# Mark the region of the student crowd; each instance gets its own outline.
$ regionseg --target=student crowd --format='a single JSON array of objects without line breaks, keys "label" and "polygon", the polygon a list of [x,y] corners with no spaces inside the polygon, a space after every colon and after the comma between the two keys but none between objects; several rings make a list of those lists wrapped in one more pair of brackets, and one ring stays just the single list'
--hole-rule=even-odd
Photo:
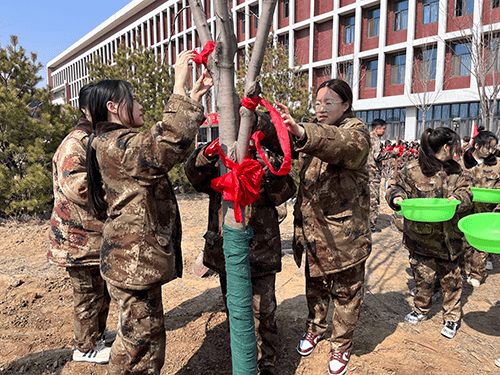
[{"label": "student crowd", "polygon": [[[500,188],[500,163],[493,152],[499,140],[493,133],[483,131],[474,139],[474,145],[457,160],[453,156],[461,154],[459,136],[449,128],[426,129],[419,141],[382,144],[385,127],[384,121],[374,121],[372,133],[353,113],[351,89],[343,80],[333,79],[322,83],[316,92],[315,119],[309,122],[295,122],[285,105],[276,103],[289,135],[291,157],[298,159],[300,182],[297,187],[290,175],[275,175],[284,158],[270,114],[254,111],[253,132],[262,131],[261,153],[252,148],[248,157],[261,165],[263,173],[258,199],[243,208],[246,223],[254,231],[249,243],[249,253],[257,350],[258,374],[280,374],[276,366],[279,343],[276,321],[275,274],[281,270],[281,244],[277,206],[295,196],[293,253],[298,267],[304,262],[308,313],[303,337],[298,339],[297,352],[303,356],[309,355],[321,339],[329,340],[331,347],[328,374],[345,375],[353,347],[353,333],[358,322],[364,293],[365,264],[372,247],[372,232],[376,232],[381,178],[388,181],[386,197],[389,206],[397,212],[403,199],[427,197],[457,199],[461,202],[453,219],[439,223],[422,223],[404,219],[403,244],[408,251],[415,281],[414,308],[405,318],[413,325],[426,318],[436,288],[443,293],[443,336],[452,339],[460,326],[461,310],[462,275],[464,267],[473,286],[484,280],[487,255],[467,245],[456,223],[468,213],[498,210],[498,206],[473,204],[471,186]],[[137,103],[131,84],[121,80],[105,80],[84,86],[79,96],[82,115],[75,128],[62,142],[53,158],[54,204],[51,222],[49,262],[67,268],[74,291],[74,361],[108,364],[108,374],[159,374],[165,360],[166,344],[161,285],[182,276],[181,225],[177,202],[167,173],[186,153],[204,119],[201,99],[213,84],[207,70],[199,77],[189,96],[185,91],[189,62],[196,54],[189,50],[180,53],[176,62],[174,91],[165,107],[162,119],[149,130],[138,131],[144,124],[141,105]],[[186,173],[195,189],[208,194],[210,200],[203,263],[220,275],[221,290],[226,304],[227,278],[223,248],[222,194],[213,189],[211,182],[220,175],[220,150],[215,143],[198,147],[186,162]],[[118,331],[109,331],[105,325],[111,300],[119,307]],[[333,302],[332,335],[326,338],[329,303]]]}]

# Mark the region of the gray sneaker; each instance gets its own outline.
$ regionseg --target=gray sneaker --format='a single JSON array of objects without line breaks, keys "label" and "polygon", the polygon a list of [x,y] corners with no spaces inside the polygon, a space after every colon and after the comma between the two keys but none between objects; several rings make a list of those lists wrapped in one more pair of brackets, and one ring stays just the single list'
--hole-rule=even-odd
[{"label": "gray sneaker", "polygon": [[106,328],[105,329],[102,335],[101,340],[103,340],[104,341],[106,345],[110,345],[114,342],[116,338],[117,332],[116,330],[110,331]]},{"label": "gray sneaker", "polygon": [[75,348],[73,352],[73,361],[78,362],[87,362],[99,364],[107,364],[109,361],[111,348],[106,346],[103,340],[99,340],[94,348],[86,352],[82,352]]}]

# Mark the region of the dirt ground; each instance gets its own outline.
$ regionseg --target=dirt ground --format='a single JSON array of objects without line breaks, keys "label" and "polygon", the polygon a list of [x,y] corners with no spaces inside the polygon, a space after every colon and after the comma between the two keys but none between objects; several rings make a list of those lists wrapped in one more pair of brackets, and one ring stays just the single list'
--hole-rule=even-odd
[{"label": "dirt ground", "polygon": [[[442,327],[441,298],[433,305],[429,320],[413,325],[404,322],[404,316],[411,311],[411,298],[409,291],[413,285],[407,254],[401,247],[401,234],[390,226],[390,209],[384,204],[379,224],[381,232],[373,234],[373,252],[367,262],[366,292],[360,319],[354,338],[354,348],[347,374],[469,374],[500,374],[493,361],[500,356],[500,256],[493,256],[494,267],[483,285],[475,289],[466,284],[463,291],[463,320],[456,337],[450,341],[439,334]],[[77,363],[71,361],[72,343],[72,290],[65,270],[48,264],[45,259],[49,226],[47,220],[27,223],[3,222],[0,227],[0,374],[22,374],[105,375],[107,366]],[[166,321],[167,345],[166,359],[162,375],[210,375],[231,374],[231,355],[218,277],[199,278],[192,271],[192,266],[202,247],[209,201],[202,195],[179,195],[179,202],[183,225],[183,245],[185,276],[162,287]],[[283,244],[283,271],[277,276],[278,322],[281,348],[277,362],[277,375],[326,374],[329,357],[329,343],[323,340],[309,357],[302,357],[296,353],[296,345],[304,330],[307,311],[304,289],[304,269],[297,269],[289,250],[293,232],[290,206],[287,218],[281,225]],[[112,303],[108,327],[115,328],[117,321],[117,307]]]}]

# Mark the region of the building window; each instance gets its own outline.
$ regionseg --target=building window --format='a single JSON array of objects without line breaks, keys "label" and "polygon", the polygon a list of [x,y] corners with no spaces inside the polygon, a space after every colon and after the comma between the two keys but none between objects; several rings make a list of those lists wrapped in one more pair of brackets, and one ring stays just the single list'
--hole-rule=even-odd
[{"label": "building window", "polygon": [[456,44],[452,46],[451,77],[466,76],[470,75],[471,64],[470,47],[470,43],[465,43],[461,44]]},{"label": "building window", "polygon": [[375,37],[379,36],[379,27],[380,13],[380,9],[374,9],[368,11],[368,19],[367,32],[367,36],[368,38]]},{"label": "building window", "polygon": [[425,49],[421,51],[419,58],[419,81],[422,82],[434,80],[436,76],[436,67],[437,51],[437,47],[433,46]]},{"label": "building window", "polygon": [[283,46],[283,50],[286,52],[288,52],[289,48],[289,35],[287,32],[286,34],[280,35],[278,38],[279,43]]},{"label": "building window", "polygon": [[352,61],[345,61],[347,62],[342,62],[338,64],[338,68],[339,78],[340,78],[349,84],[350,87],[354,86],[353,85],[353,65]]},{"label": "building window", "polygon": [[486,63],[488,73],[494,72],[500,72],[500,35],[491,39],[488,44],[487,48],[487,52]]},{"label": "building window", "polygon": [[245,20],[245,13],[243,12],[238,12],[238,16],[239,20],[241,20],[242,29],[241,33],[244,34],[245,34],[245,27],[246,29]]},{"label": "building window", "polygon": [[404,0],[395,3],[394,16],[394,31],[398,31],[407,29],[408,21],[408,0]]},{"label": "building window", "polygon": [[373,88],[377,86],[378,60],[374,60],[366,62],[365,67],[366,67],[365,72],[365,88]]},{"label": "building window", "polygon": [[473,14],[474,10],[474,0],[455,0],[455,17],[458,17],[470,14]]},{"label": "building window", "polygon": [[283,0],[283,18],[288,18],[289,16],[289,0]]},{"label": "building window", "polygon": [[492,6],[493,10],[495,8],[499,8],[500,6],[500,0],[492,0]]},{"label": "building window", "polygon": [[431,23],[438,22],[439,6],[439,0],[423,0],[423,18],[422,22],[423,24],[427,24]]},{"label": "building window", "polygon": [[349,16],[344,19],[344,44],[349,44],[354,42],[355,30],[354,23],[355,25],[355,17],[353,16]]},{"label": "building window", "polygon": [[391,64],[390,83],[392,85],[404,84],[405,72],[406,54],[400,54],[395,56],[392,56],[391,60]]},{"label": "building window", "polygon": [[259,14],[259,9],[258,4],[257,6],[251,7],[250,9],[251,15],[255,18],[254,27],[257,31],[258,28]]}]

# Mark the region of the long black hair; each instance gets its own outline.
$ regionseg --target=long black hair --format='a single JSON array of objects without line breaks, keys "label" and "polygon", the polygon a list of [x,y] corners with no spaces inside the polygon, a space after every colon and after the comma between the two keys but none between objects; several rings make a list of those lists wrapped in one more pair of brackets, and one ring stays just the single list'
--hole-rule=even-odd
[{"label": "long black hair", "polygon": [[436,157],[436,155],[442,147],[446,144],[456,153],[460,152],[460,138],[458,134],[451,129],[446,127],[441,127],[434,129],[428,128],[423,131],[421,138],[421,144],[419,150],[419,163],[423,174],[428,177],[432,176],[437,172],[442,169],[443,165],[442,161]]},{"label": "long black hair", "polygon": [[[117,104],[119,109],[125,104],[129,120],[132,121],[133,117],[133,110],[134,98],[132,85],[129,82],[121,80],[102,80],[95,85],[91,91],[89,96],[87,109],[89,110],[92,121],[92,132],[89,138],[87,149],[87,158],[86,162],[88,190],[88,198],[89,212],[93,215],[101,215],[106,209],[106,203],[104,199],[104,193],[102,185],[102,176],[101,176],[95,150],[92,146],[99,123],[108,122],[108,112],[107,103],[110,101]],[[120,117],[120,111],[118,111],[118,117],[122,120]]]},{"label": "long black hair", "polygon": [[95,87],[96,83],[92,82],[86,85],[85,85],[80,89],[79,94],[79,108],[82,114],[82,119],[86,116],[83,110],[88,108],[88,103],[91,91]]},{"label": "long black hair", "polygon": [[316,92],[316,96],[321,88],[327,87],[339,95],[343,103],[348,102],[349,106],[341,117],[337,122],[338,123],[342,122],[346,118],[355,117],[354,113],[352,109],[353,96],[352,91],[349,85],[344,81],[340,79],[332,79],[321,83]]}]

